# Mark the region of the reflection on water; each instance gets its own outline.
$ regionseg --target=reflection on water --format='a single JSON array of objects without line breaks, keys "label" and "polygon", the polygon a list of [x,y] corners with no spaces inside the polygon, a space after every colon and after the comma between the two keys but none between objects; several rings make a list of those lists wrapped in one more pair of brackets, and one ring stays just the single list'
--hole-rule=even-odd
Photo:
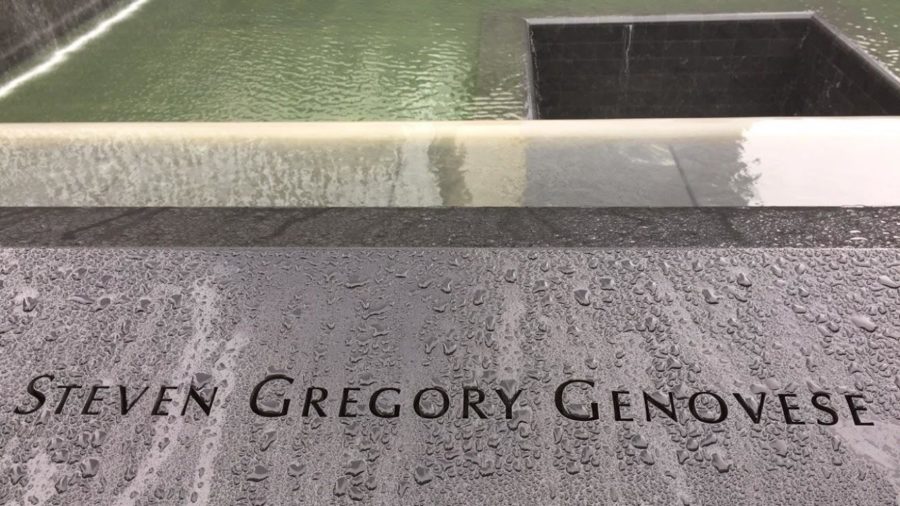
[{"label": "reflection on water", "polygon": [[754,195],[755,183],[758,176],[750,173],[743,153],[746,140],[739,132],[735,135],[718,138],[673,140],[670,145],[672,155],[683,174],[697,205],[704,206],[745,206],[755,201]]},{"label": "reflection on water", "polygon": [[826,121],[815,119],[796,119],[791,121],[777,120],[752,121],[736,135],[698,139],[678,139],[671,142],[674,156],[700,206],[825,206],[848,205],[894,206],[900,204],[900,175],[893,167],[900,156],[900,122],[893,119],[854,119]]},{"label": "reflection on water", "polygon": [[896,71],[900,62],[900,5],[894,0],[551,0],[342,0],[320,1],[272,0],[150,0],[137,14],[76,52],[49,73],[36,77],[0,102],[0,121],[108,121],[341,120],[518,118],[523,112],[521,48],[516,46],[518,19],[531,15],[762,11],[816,9]]},{"label": "reflection on water", "polygon": [[900,176],[896,169],[896,160],[900,160],[900,130],[895,120],[875,120],[856,123],[853,129],[840,128],[834,123],[799,120],[808,123],[799,127],[782,122],[758,122],[746,129],[740,142],[741,153],[738,162],[744,169],[734,179],[735,186],[752,195],[746,203],[750,205],[783,205],[816,206],[865,204],[870,205],[897,205],[900,201]]},{"label": "reflection on water", "polygon": [[466,156],[465,147],[456,143],[454,138],[445,137],[435,139],[428,148],[429,168],[435,176],[440,191],[441,201],[444,206],[462,206],[469,205],[472,200],[472,196],[466,185],[464,174],[462,170]]}]

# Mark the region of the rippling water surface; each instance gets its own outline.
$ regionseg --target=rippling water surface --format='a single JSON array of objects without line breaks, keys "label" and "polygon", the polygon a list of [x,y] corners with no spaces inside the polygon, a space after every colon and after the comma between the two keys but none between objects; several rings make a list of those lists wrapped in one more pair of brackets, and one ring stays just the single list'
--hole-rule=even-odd
[{"label": "rippling water surface", "polygon": [[900,1],[891,0],[334,0],[152,0],[132,16],[70,56],[53,70],[28,81],[0,101],[0,122],[49,121],[432,120],[515,118],[522,114],[520,50],[504,45],[517,26],[512,20],[531,15],[590,15],[758,11],[814,9],[855,39],[895,72],[900,72]]}]

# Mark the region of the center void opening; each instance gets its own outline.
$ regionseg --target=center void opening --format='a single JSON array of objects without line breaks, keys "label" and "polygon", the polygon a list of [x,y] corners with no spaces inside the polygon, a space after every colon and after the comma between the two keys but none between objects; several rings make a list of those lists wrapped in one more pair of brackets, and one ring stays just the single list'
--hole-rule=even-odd
[{"label": "center void opening", "polygon": [[803,116],[863,116],[900,115],[900,81],[846,37],[812,13],[726,15],[534,19],[527,22],[531,47],[528,73],[531,117],[541,119],[737,117]]}]

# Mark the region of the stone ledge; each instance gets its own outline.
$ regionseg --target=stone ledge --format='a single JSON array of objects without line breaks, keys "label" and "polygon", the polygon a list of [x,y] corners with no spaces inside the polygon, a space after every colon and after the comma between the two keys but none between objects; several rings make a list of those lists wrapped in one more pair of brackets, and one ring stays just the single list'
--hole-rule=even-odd
[{"label": "stone ledge", "polygon": [[900,207],[883,208],[332,208],[310,209],[268,208],[0,208],[0,247],[366,247],[495,247],[694,248],[819,247],[900,248]]}]

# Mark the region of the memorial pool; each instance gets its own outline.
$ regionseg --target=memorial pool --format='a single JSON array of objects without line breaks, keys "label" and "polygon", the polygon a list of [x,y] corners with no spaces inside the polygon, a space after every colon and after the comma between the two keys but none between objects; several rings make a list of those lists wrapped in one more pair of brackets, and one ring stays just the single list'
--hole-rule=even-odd
[{"label": "memorial pool", "polygon": [[[105,121],[203,121],[438,120],[509,119],[525,117],[523,76],[525,67],[519,42],[523,17],[633,14],[747,12],[814,10],[896,73],[900,67],[900,8],[891,0],[615,0],[600,2],[581,0],[521,0],[441,2],[411,0],[367,2],[358,0],[326,2],[298,2],[263,0],[182,2],[177,0],[140,0],[139,8],[43,74],[24,82],[0,100],[0,122]],[[52,56],[52,48],[0,78],[8,80]],[[117,9],[127,8],[133,2],[123,2]]]}]

